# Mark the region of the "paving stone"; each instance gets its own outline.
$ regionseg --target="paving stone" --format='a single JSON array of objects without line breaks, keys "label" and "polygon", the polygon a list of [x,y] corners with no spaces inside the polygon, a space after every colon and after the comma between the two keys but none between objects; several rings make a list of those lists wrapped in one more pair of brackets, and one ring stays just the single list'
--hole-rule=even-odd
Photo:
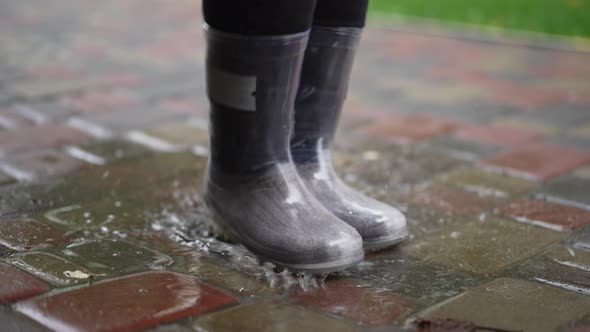
[{"label": "paving stone", "polygon": [[202,330],[207,331],[211,330],[220,331],[276,331],[278,330],[287,332],[292,331],[356,331],[356,327],[341,320],[307,310],[301,307],[289,304],[268,302],[260,302],[240,306],[208,315],[206,315],[194,321],[193,328],[198,331]]},{"label": "paving stone", "polygon": [[447,183],[456,186],[466,191],[474,193],[482,197],[489,197],[499,199],[505,199],[517,196],[530,190],[536,183],[527,180],[493,172],[489,172],[476,168],[470,167],[468,168],[461,168],[447,174],[444,174],[438,177],[438,182]]},{"label": "paving stone", "polygon": [[501,208],[501,213],[518,221],[539,226],[558,231],[567,231],[575,229],[585,225],[590,224],[590,211],[570,206],[554,203],[538,200],[521,200],[511,203]]},{"label": "paving stone", "polygon": [[454,134],[457,138],[501,146],[515,146],[538,140],[540,136],[538,132],[508,126],[494,125],[495,126],[485,125],[463,125],[454,132]]},{"label": "paving stone", "polygon": [[50,330],[31,320],[18,313],[14,312],[10,307],[6,306],[0,306],[0,322],[2,322],[2,328],[4,331],[17,332],[50,332]]},{"label": "paving stone", "polygon": [[25,128],[16,132],[10,131],[4,131],[0,132],[0,154],[8,155],[16,152],[29,151],[35,149],[52,148],[70,144],[82,144],[89,141],[90,137],[83,133],[75,129],[59,125],[44,125],[44,126]]},{"label": "paving stone", "polygon": [[61,244],[66,241],[65,234],[60,230],[48,224],[31,219],[4,219],[0,221],[0,244],[14,250],[21,251],[50,247]]},{"label": "paving stone", "polygon": [[406,194],[405,199],[409,202],[416,205],[430,207],[436,209],[455,215],[464,215],[484,212],[492,208],[495,204],[494,200],[488,197],[482,197],[477,193],[469,192],[449,186],[437,185],[432,185],[415,189]]},{"label": "paving stone", "polygon": [[475,323],[480,326],[513,331],[553,331],[558,327],[587,313],[587,309],[590,305],[590,297],[534,282],[515,279],[503,278],[475,288],[420,314],[421,317],[432,318],[448,318]]},{"label": "paving stone", "polygon": [[149,272],[98,282],[88,287],[73,290],[18,303],[15,309],[51,329],[60,330],[104,330],[133,331],[180,319],[192,315],[196,315],[234,303],[235,299],[230,295],[208,286],[201,284],[194,278],[184,275],[167,272]]},{"label": "paving stone", "polygon": [[0,168],[17,180],[24,181],[31,181],[54,176],[64,175],[84,166],[84,162],[78,159],[73,158],[69,155],[57,149],[44,149],[42,150],[32,151],[16,154],[12,154],[0,162]]},{"label": "paving stone", "polygon": [[27,252],[11,257],[11,262],[15,265],[52,284],[61,286],[83,282],[88,282],[93,280],[102,276],[94,273],[63,258],[52,254],[41,252]]},{"label": "paving stone", "polygon": [[590,295],[590,278],[588,278],[588,271],[590,271],[590,250],[588,250],[565,244],[555,246],[537,257],[526,261],[518,267],[513,275],[516,274],[524,278],[544,283],[549,285],[584,294]]},{"label": "paving stone", "polygon": [[567,175],[549,181],[543,185],[538,194],[539,197],[549,201],[578,207],[585,209],[590,209],[590,189],[590,178],[579,177],[574,175],[572,176]]},{"label": "paving stone", "polygon": [[545,144],[527,144],[485,159],[483,164],[490,166],[526,177],[538,179],[549,179],[570,171],[590,161],[590,154],[577,150],[569,148]]},{"label": "paving stone", "polygon": [[410,143],[438,136],[449,132],[455,128],[457,125],[449,120],[437,118],[423,114],[414,114],[396,119],[392,119],[392,121],[377,123],[359,129],[360,131],[379,139],[396,143]]},{"label": "paving stone", "polygon": [[561,240],[561,234],[533,226],[517,223],[493,217],[486,217],[482,220],[468,220],[463,223],[453,224],[436,233],[414,242],[408,246],[408,252],[410,256],[432,263],[480,274],[496,273],[509,265],[533,255],[548,245]]},{"label": "paving stone", "polygon": [[338,280],[327,281],[324,287],[310,290],[298,289],[291,294],[291,299],[298,303],[336,315],[341,316],[366,325],[381,325],[393,322],[401,318],[412,310],[413,306],[411,302],[400,295],[392,292],[382,291],[375,291],[369,288],[363,288],[355,281],[348,279],[340,279]]},{"label": "paving stone", "polygon": [[438,138],[428,141],[432,149],[437,150],[450,155],[456,159],[468,161],[475,161],[480,159],[497,153],[499,148],[496,146],[477,142],[461,140],[450,136],[443,136]]},{"label": "paving stone", "polygon": [[99,273],[127,273],[151,269],[156,270],[160,270],[173,263],[172,258],[148,248],[137,246],[127,242],[119,240],[97,240],[68,245],[62,252],[68,259],[77,264]]},{"label": "paving stone", "polygon": [[20,300],[40,294],[49,290],[49,286],[43,282],[32,276],[16,268],[0,262],[0,304]]}]

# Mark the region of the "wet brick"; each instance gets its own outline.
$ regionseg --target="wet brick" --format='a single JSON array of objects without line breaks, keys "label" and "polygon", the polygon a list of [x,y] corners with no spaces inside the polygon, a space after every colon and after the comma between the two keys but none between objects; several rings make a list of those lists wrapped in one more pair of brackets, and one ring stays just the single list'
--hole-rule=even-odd
[{"label": "wet brick", "polygon": [[160,270],[173,263],[172,259],[165,255],[144,247],[137,246],[127,242],[118,240],[98,240],[72,244],[66,247],[62,252],[69,260],[93,271],[112,274],[117,273],[126,273],[154,269]]},{"label": "wet brick", "polygon": [[584,294],[590,294],[590,278],[588,278],[588,271],[590,271],[590,251],[585,249],[575,247],[575,245],[561,244],[553,247],[549,250],[534,258],[526,261],[517,268],[514,274],[527,279],[545,283],[545,284]]},{"label": "wet brick", "polygon": [[0,262],[0,304],[16,301],[40,294],[49,290],[48,285],[34,277],[16,268]]},{"label": "wet brick", "polygon": [[200,283],[194,278],[184,275],[168,272],[149,272],[95,283],[91,286],[17,303],[16,310],[52,329],[59,330],[91,330],[134,331],[199,314],[234,303],[235,299],[231,295]]},{"label": "wet brick", "polygon": [[455,138],[452,136],[444,136],[428,141],[428,142],[433,150],[438,150],[457,159],[468,161],[475,161],[494,154],[498,152],[498,147],[492,145],[471,141],[467,141]]},{"label": "wet brick", "polygon": [[501,208],[501,213],[504,215],[519,221],[559,231],[566,231],[575,229],[585,225],[590,224],[590,211],[585,210],[571,206],[554,203],[538,200],[520,200],[509,204]]},{"label": "wet brick", "polygon": [[514,148],[510,150],[491,157],[484,160],[484,165],[493,167],[527,177],[538,179],[547,179],[558,176],[574,169],[590,161],[590,154],[578,150],[554,145],[542,144],[529,144]]},{"label": "wet brick", "polygon": [[465,222],[452,224],[437,232],[414,242],[408,245],[408,255],[429,263],[452,267],[452,268],[480,274],[496,273],[513,263],[534,255],[545,247],[560,240],[561,236],[559,233],[528,225],[521,224],[488,216],[484,218],[474,217]]},{"label": "wet brick", "polygon": [[80,149],[91,153],[103,159],[107,164],[110,163],[133,159],[151,154],[149,150],[137,144],[122,140],[116,139],[113,140],[93,142],[80,146]]},{"label": "wet brick", "polygon": [[353,325],[349,324],[344,321],[335,319],[291,304],[267,302],[260,302],[258,303],[248,304],[204,316],[194,321],[193,328],[197,330],[234,331],[267,331],[269,332],[278,330],[287,332],[306,331],[355,331],[358,329]]},{"label": "wet brick", "polygon": [[148,134],[176,145],[185,146],[197,145],[208,146],[209,134],[206,127],[207,125],[205,120],[197,121],[196,119],[195,122],[187,121],[189,122],[181,122],[164,124],[145,131]]},{"label": "wet brick", "polygon": [[18,332],[51,332],[50,330],[18,313],[15,313],[10,307],[6,306],[0,306],[0,322],[2,322],[2,327],[3,331]]},{"label": "wet brick", "polygon": [[21,251],[50,247],[61,244],[66,241],[65,234],[60,230],[48,224],[31,219],[5,219],[0,221],[0,244],[14,250]]},{"label": "wet brick", "polygon": [[392,292],[382,291],[378,292],[370,288],[366,288],[359,285],[355,281],[348,279],[340,279],[326,282],[324,287],[320,287],[310,290],[304,290],[299,288],[291,294],[291,299],[298,303],[339,316],[341,316],[366,325],[381,325],[393,322],[403,317],[413,309],[413,304],[408,300],[398,294]]},{"label": "wet brick", "polygon": [[568,205],[577,206],[581,208],[590,209],[590,177],[586,178],[575,176],[566,175],[552,180],[545,183],[539,191],[538,196],[552,202],[561,203]]},{"label": "wet brick", "polygon": [[397,143],[410,143],[438,136],[453,130],[456,126],[456,124],[448,120],[433,117],[428,115],[419,114],[410,115],[400,118],[396,121],[395,120],[386,122],[376,123],[360,129],[359,130],[373,137],[387,141]]},{"label": "wet brick", "polygon": [[26,128],[15,132],[11,131],[4,131],[0,132],[0,152],[7,156],[16,152],[26,151],[57,147],[70,144],[80,144],[89,141],[90,137],[83,133],[75,129],[59,125],[46,125],[42,126]]},{"label": "wet brick", "polygon": [[572,292],[534,282],[507,278],[505,279],[498,279],[470,290],[463,294],[430,309],[420,314],[421,317],[430,318],[447,318],[474,323],[480,326],[513,331],[553,331],[558,327],[587,313],[587,309],[590,305],[590,298],[585,295]]},{"label": "wet brick", "polygon": [[432,208],[456,215],[462,215],[480,213],[490,209],[494,206],[494,202],[491,198],[481,197],[477,193],[469,192],[449,186],[437,185],[433,185],[423,188],[418,188],[410,192],[406,195],[405,199],[414,205],[431,207]]},{"label": "wet brick", "polygon": [[83,166],[85,162],[73,158],[60,150],[54,149],[46,149],[10,155],[4,161],[0,161],[0,167],[17,179],[24,181],[30,181],[39,179],[67,174]]},{"label": "wet brick", "polygon": [[41,252],[27,252],[10,257],[13,264],[50,283],[61,286],[83,282],[87,282],[101,276],[93,273],[61,257],[52,254]]},{"label": "wet brick", "polygon": [[499,199],[505,199],[517,196],[522,194],[534,187],[535,183],[524,179],[494,172],[489,172],[476,168],[468,167],[470,168],[461,168],[447,174],[442,175],[436,179],[440,182],[447,183],[460,188],[466,191],[474,193],[482,197],[489,197]]},{"label": "wet brick", "polygon": [[500,146],[516,146],[538,140],[541,138],[539,134],[534,131],[516,128],[509,126],[491,125],[462,125],[454,134],[456,137],[464,140],[473,141]]}]

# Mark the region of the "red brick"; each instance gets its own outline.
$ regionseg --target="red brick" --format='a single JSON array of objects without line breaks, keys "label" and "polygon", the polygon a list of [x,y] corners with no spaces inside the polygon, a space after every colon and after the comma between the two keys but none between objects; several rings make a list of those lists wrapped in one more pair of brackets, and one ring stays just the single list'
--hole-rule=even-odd
[{"label": "red brick", "polygon": [[52,329],[59,331],[134,331],[196,315],[237,302],[234,297],[220,290],[202,284],[192,277],[175,273],[160,271],[154,271],[98,282],[89,287],[76,289],[53,295],[28,300],[17,304],[16,310]]},{"label": "red brick", "polygon": [[584,210],[579,208],[538,200],[521,200],[508,204],[501,209],[501,213],[505,215],[513,218],[519,221],[537,225],[548,228],[561,231],[568,230],[573,230],[588,224],[590,224],[590,211]]},{"label": "red brick", "polygon": [[435,185],[417,189],[410,192],[406,195],[406,199],[410,202],[420,206],[426,206],[453,214],[459,215],[463,215],[485,211],[493,206],[494,202],[493,200],[480,197],[477,194],[450,187],[446,187],[441,185]]},{"label": "red brick", "polygon": [[5,219],[0,221],[0,244],[12,249],[20,251],[43,248],[50,247],[61,243],[65,241],[65,235],[62,231],[44,223],[31,219]]},{"label": "red brick", "polygon": [[538,143],[533,143],[518,147],[491,157],[483,161],[484,164],[509,171],[537,179],[547,179],[558,176],[567,172],[590,161],[590,153],[584,152],[579,150],[553,145]]},{"label": "red brick", "polygon": [[365,133],[371,136],[396,143],[410,143],[422,140],[427,139],[447,133],[453,130],[457,124],[445,119],[430,116],[423,114],[415,114],[397,118],[391,118],[385,122],[379,122],[360,128],[360,131]]},{"label": "red brick", "polygon": [[390,323],[402,317],[412,309],[413,305],[406,299],[399,295],[392,292],[378,292],[372,289],[360,287],[351,280],[345,279],[328,281],[323,288],[317,288],[310,291],[298,289],[291,294],[291,298],[295,301],[326,312],[351,319],[366,325],[380,325]]},{"label": "red brick", "polygon": [[0,262],[0,304],[16,301],[40,294],[49,290],[49,286],[31,275],[9,265]]},{"label": "red brick", "polygon": [[84,143],[90,140],[89,136],[78,130],[66,126],[49,124],[43,126],[35,127],[31,127],[16,131],[6,131],[0,132],[0,153],[10,154],[10,153],[56,147],[69,144],[79,144]]},{"label": "red brick", "polygon": [[466,140],[502,146],[513,146],[531,142],[539,139],[541,135],[538,133],[533,131],[507,126],[503,126],[497,125],[493,126],[485,125],[464,125],[455,132],[456,137]]}]

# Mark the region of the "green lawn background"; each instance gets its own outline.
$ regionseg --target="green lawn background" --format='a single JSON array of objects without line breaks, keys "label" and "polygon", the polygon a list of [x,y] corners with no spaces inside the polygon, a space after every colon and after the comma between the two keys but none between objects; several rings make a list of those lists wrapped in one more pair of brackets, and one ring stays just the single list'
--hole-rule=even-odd
[{"label": "green lawn background", "polygon": [[564,35],[590,37],[590,0],[370,0],[370,16],[375,17],[386,18],[388,14],[393,14],[432,18],[442,20],[475,24]]}]

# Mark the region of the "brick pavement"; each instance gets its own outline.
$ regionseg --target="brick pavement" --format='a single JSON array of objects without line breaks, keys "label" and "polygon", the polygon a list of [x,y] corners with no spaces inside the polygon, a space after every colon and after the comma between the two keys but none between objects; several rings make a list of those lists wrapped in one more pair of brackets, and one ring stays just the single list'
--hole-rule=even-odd
[{"label": "brick pavement", "polygon": [[440,32],[405,26],[390,29],[371,26],[364,35],[335,151],[338,170],[349,184],[404,210],[409,218],[411,239],[396,248],[369,254],[361,266],[326,278],[276,271],[271,264],[261,265],[244,248],[212,239],[203,225],[208,216],[199,192],[207,156],[207,103],[204,92],[203,44],[199,1],[111,0],[98,2],[24,0],[0,3],[0,325],[9,330],[138,330],[167,331],[240,330],[341,330],[382,331],[399,330],[588,331],[590,323],[590,53],[549,40],[531,45],[527,40]]}]

